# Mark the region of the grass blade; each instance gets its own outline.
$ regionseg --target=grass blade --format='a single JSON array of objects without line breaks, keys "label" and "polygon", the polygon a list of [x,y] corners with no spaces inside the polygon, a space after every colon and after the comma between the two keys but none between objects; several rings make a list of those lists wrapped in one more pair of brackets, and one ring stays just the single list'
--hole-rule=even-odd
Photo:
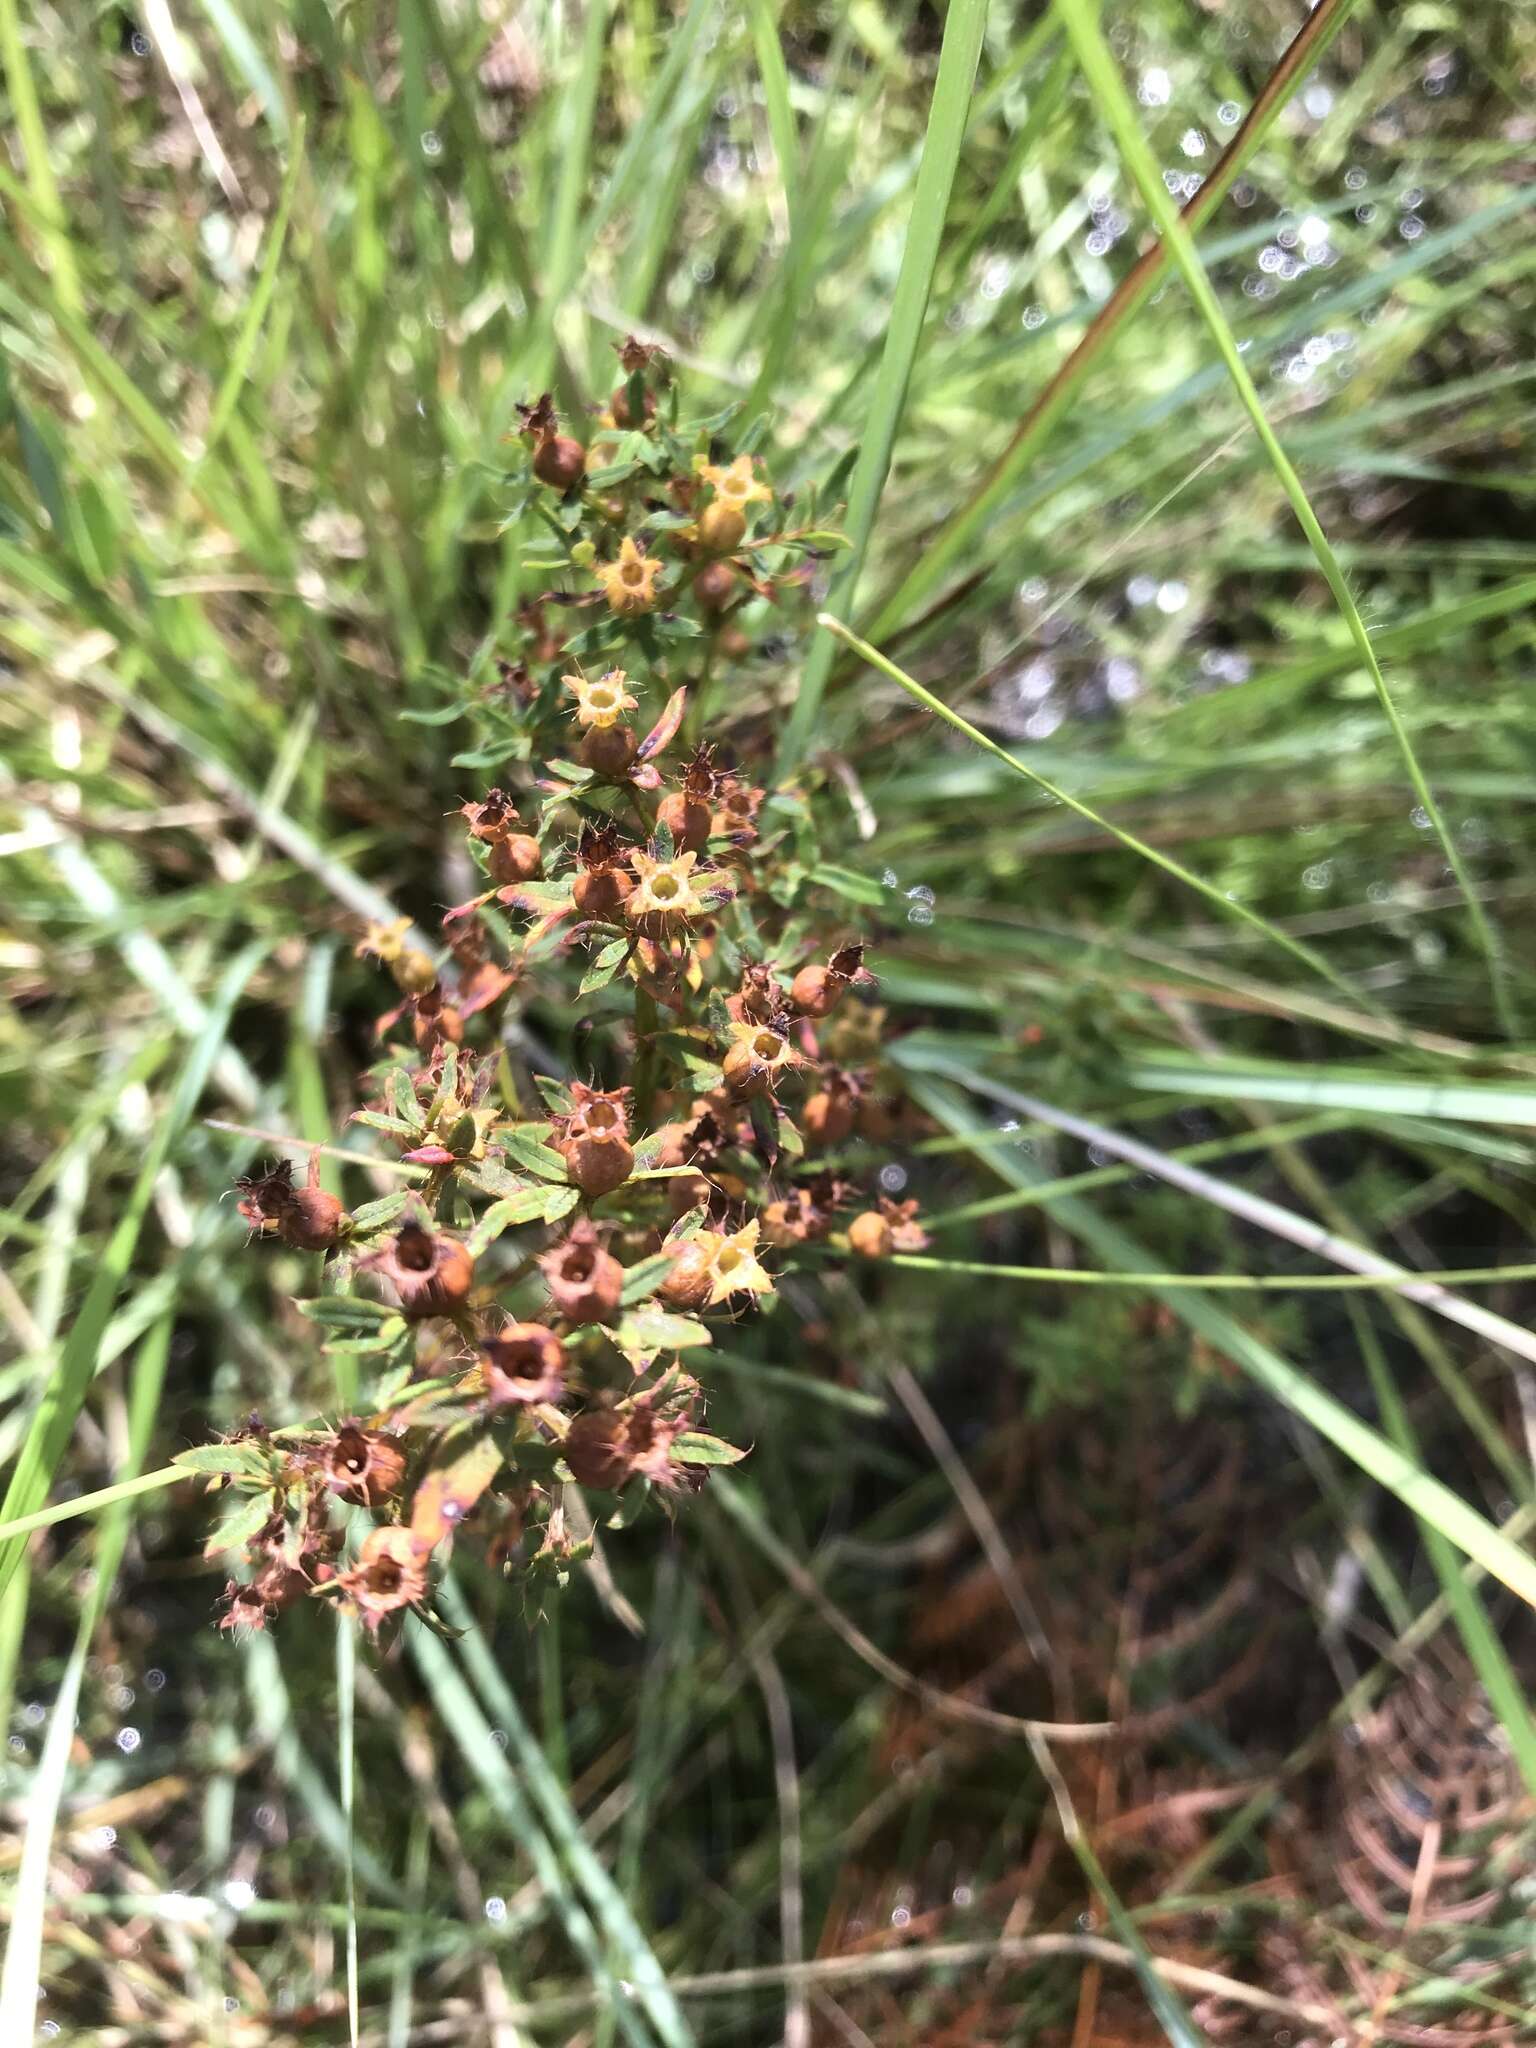
[{"label": "grass blade", "polygon": [[[881,359],[851,483],[846,529],[852,547],[829,596],[829,606],[840,619],[850,614],[888,473],[924,324],[985,27],[986,0],[951,0],[905,243]],[[813,646],[788,723],[777,769],[782,778],[797,766],[810,744],[835,650],[829,641]]]}]

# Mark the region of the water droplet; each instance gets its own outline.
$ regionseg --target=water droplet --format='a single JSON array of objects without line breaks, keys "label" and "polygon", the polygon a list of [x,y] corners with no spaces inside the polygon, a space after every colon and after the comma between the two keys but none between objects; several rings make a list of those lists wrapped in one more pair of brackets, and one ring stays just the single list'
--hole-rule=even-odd
[{"label": "water droplet", "polygon": [[971,1886],[964,1884],[959,1884],[952,1890],[952,1902],[955,1906],[963,1908],[968,1906],[972,1903],[974,1895]]},{"label": "water droplet", "polygon": [[1420,238],[1425,233],[1425,224],[1421,218],[1414,214],[1409,214],[1399,222],[1398,231],[1400,237],[1411,242]]},{"label": "water droplet", "polygon": [[906,893],[909,899],[922,903],[931,904],[935,901],[935,892],[930,886],[923,884],[917,884],[908,889]]},{"label": "water droplet", "polygon": [[222,1896],[226,1904],[234,1911],[241,1912],[248,1908],[255,1901],[257,1894],[254,1886],[245,1879],[229,1879],[222,1888]]},{"label": "water droplet", "polygon": [[1217,120],[1227,126],[1235,125],[1240,119],[1242,110],[1238,102],[1228,100],[1217,108]]},{"label": "water droplet", "polygon": [[1164,67],[1149,67],[1141,76],[1138,85],[1138,98],[1144,106],[1162,106],[1168,104],[1171,97],[1172,84],[1169,72]]},{"label": "water droplet", "polygon": [[1154,601],[1158,591],[1157,580],[1148,575],[1143,574],[1131,577],[1126,586],[1126,598],[1133,607],[1140,608]]},{"label": "water droplet", "polygon": [[1334,102],[1334,96],[1330,87],[1320,82],[1315,82],[1308,86],[1303,95],[1303,106],[1309,117],[1315,121],[1321,121],[1331,112]]},{"label": "water droplet", "polygon": [[1185,131],[1180,139],[1180,148],[1186,156],[1197,157],[1203,154],[1206,148],[1206,137],[1199,129],[1192,127]]},{"label": "water droplet", "polygon": [[1022,326],[1031,331],[1037,330],[1044,325],[1048,316],[1045,308],[1037,304],[1032,304],[1025,309],[1022,318]]},{"label": "water droplet", "polygon": [[1311,865],[1304,870],[1301,878],[1304,887],[1312,891],[1321,891],[1330,886],[1333,878],[1333,864],[1329,862],[1322,862]]},{"label": "water droplet", "polygon": [[437,159],[443,152],[443,141],[436,131],[428,130],[421,135],[420,144],[422,154],[429,159]]},{"label": "water droplet", "polygon": [[895,871],[888,867],[882,871],[881,880],[883,886],[888,889],[895,889],[899,883],[899,879]]},{"label": "water droplet", "polygon": [[908,1179],[907,1169],[893,1162],[881,1167],[878,1176],[879,1185],[884,1192],[893,1196],[900,1193],[907,1183]]},{"label": "water droplet", "polygon": [[912,1917],[909,1909],[905,1906],[898,1906],[892,1912],[890,1917],[892,1925],[897,1928],[904,1928],[909,1925]]},{"label": "water droplet", "polygon": [[484,1911],[486,1919],[494,1924],[499,1924],[505,1921],[507,1916],[507,1905],[504,1897],[492,1895],[484,1901]]},{"label": "water droplet", "polygon": [[1364,169],[1358,166],[1350,166],[1344,174],[1344,183],[1346,188],[1353,191],[1363,189],[1367,182],[1367,174]]},{"label": "water droplet", "polygon": [[1422,806],[1415,806],[1410,815],[1411,821],[1416,830],[1425,831],[1432,829],[1432,821],[1426,808]]},{"label": "water droplet", "polygon": [[931,926],[934,921],[934,911],[928,904],[919,903],[911,906],[907,914],[907,920],[911,925],[923,927]]},{"label": "water droplet", "polygon": [[132,1755],[140,1746],[142,1738],[140,1732],[135,1728],[130,1726],[119,1729],[115,1739],[116,1745],[123,1754]]},{"label": "water droplet", "polygon": [[1190,595],[1188,585],[1178,579],[1170,579],[1159,584],[1155,600],[1157,609],[1165,614],[1172,615],[1184,608]]}]

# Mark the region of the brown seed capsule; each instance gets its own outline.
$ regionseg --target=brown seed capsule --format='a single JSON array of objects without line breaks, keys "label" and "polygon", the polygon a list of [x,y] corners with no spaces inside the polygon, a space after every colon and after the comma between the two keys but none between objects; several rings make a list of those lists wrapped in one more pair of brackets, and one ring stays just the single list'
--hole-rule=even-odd
[{"label": "brown seed capsule", "polygon": [[746,532],[746,516],[738,507],[717,499],[704,509],[698,520],[698,537],[705,547],[718,554],[729,554],[739,546]]},{"label": "brown seed capsule", "polygon": [[363,1542],[356,1565],[336,1582],[368,1627],[376,1631],[388,1614],[422,1601],[427,1591],[426,1565],[409,1528],[389,1526],[374,1528]]},{"label": "brown seed capsule", "polygon": [[877,1211],[866,1211],[853,1219],[848,1228],[849,1248],[859,1256],[868,1259],[880,1259],[889,1256],[893,1245],[892,1227],[888,1220]]},{"label": "brown seed capsule", "polygon": [[626,772],[633,760],[638,746],[638,738],[632,727],[620,722],[607,727],[592,727],[583,736],[578,752],[581,763],[600,775],[617,778]]},{"label": "brown seed capsule", "polygon": [[[636,424],[630,402],[628,386],[624,385],[615,388],[611,396],[609,409],[616,426],[627,430]],[[656,406],[655,394],[647,390],[644,394],[644,415],[647,420],[655,416]]]},{"label": "brown seed capsule", "polygon": [[618,1491],[632,1474],[633,1462],[628,1445],[628,1433],[624,1417],[588,1412],[575,1419],[560,1446],[561,1453],[578,1485],[605,1491]]},{"label": "brown seed capsule", "polygon": [[808,1143],[819,1147],[843,1143],[852,1133],[855,1117],[855,1101],[846,1089],[819,1090],[806,1100],[800,1116],[800,1128]]},{"label": "brown seed capsule", "polygon": [[529,834],[512,834],[491,844],[488,868],[493,879],[503,885],[512,885],[536,878],[542,873],[542,853],[537,840]]},{"label": "brown seed capsule", "polygon": [[321,1458],[327,1487],[343,1499],[362,1506],[376,1507],[397,1493],[407,1464],[403,1452],[393,1440],[378,1432],[351,1424],[343,1425],[322,1449]]},{"label": "brown seed capsule", "polygon": [[691,1209],[708,1204],[712,1191],[710,1184],[702,1175],[679,1175],[668,1180],[668,1206],[674,1217],[681,1217]]},{"label": "brown seed capsule", "polygon": [[[728,562],[716,561],[705,565],[694,577],[692,585],[694,594],[701,608],[708,612],[720,612],[730,604],[738,589],[738,575]],[[710,513],[721,509],[711,506]]]},{"label": "brown seed capsule", "polygon": [[722,1073],[725,1085],[732,1096],[739,1100],[745,1100],[762,1092],[766,1084],[766,1074],[748,1042],[742,1040],[732,1045],[726,1054],[722,1064]]},{"label": "brown seed capsule", "polygon": [[425,953],[417,950],[406,950],[390,962],[390,972],[398,987],[405,993],[411,995],[424,995],[436,986],[438,977],[435,965]]},{"label": "brown seed capsule", "polygon": [[708,804],[681,791],[674,791],[664,797],[658,807],[657,821],[668,829],[677,848],[700,853],[707,843],[712,828],[712,813]]},{"label": "brown seed capsule", "polygon": [[861,1136],[875,1143],[889,1143],[896,1133],[898,1122],[895,1105],[872,1095],[864,1095],[859,1100],[856,1112],[856,1126]]},{"label": "brown seed capsule", "polygon": [[319,1171],[320,1155],[314,1152],[311,1156],[305,1186],[292,1192],[284,1207],[280,1223],[280,1233],[285,1243],[303,1251],[328,1251],[343,1237],[348,1215],[342,1202],[320,1185]]},{"label": "brown seed capsule", "polygon": [[585,471],[586,454],[581,444],[572,437],[561,435],[550,435],[541,442],[535,453],[532,466],[535,475],[539,480],[564,492],[579,482]]},{"label": "brown seed capsule", "polygon": [[659,1296],[668,1306],[681,1310],[696,1310],[708,1304],[714,1283],[713,1254],[717,1238],[702,1234],[682,1241],[675,1249],[671,1270],[658,1289]]},{"label": "brown seed capsule", "polygon": [[556,1147],[565,1161],[571,1182],[585,1194],[594,1197],[611,1192],[629,1179],[634,1169],[634,1151],[625,1137],[605,1139],[588,1136],[572,1135],[560,1141]]},{"label": "brown seed capsule", "polygon": [[634,888],[633,877],[623,870],[615,867],[585,870],[577,875],[573,890],[573,899],[578,912],[586,918],[618,921],[624,905]]},{"label": "brown seed capsule", "polygon": [[493,1405],[526,1405],[559,1400],[564,1390],[565,1354],[559,1339],[545,1325],[534,1323],[514,1323],[480,1345],[486,1388]]},{"label": "brown seed capsule", "polygon": [[474,1280],[474,1260],[464,1245],[456,1239],[431,1231],[418,1222],[405,1223],[390,1244],[366,1263],[390,1280],[399,1298],[402,1315],[415,1319],[452,1313],[466,1301]]},{"label": "brown seed capsule", "polygon": [[582,1219],[566,1240],[539,1260],[554,1311],[575,1324],[611,1321],[619,1310],[625,1273],[619,1262],[598,1244],[596,1230],[589,1219]]},{"label": "brown seed capsule", "polygon": [[829,1014],[845,992],[848,983],[835,978],[825,966],[808,965],[797,972],[791,985],[791,998],[801,1013],[812,1018],[820,1018]]}]

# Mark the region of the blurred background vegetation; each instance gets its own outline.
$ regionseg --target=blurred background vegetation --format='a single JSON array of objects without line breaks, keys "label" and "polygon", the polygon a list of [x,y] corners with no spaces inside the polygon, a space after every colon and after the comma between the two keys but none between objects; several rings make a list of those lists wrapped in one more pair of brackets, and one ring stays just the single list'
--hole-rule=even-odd
[{"label": "blurred background vegetation", "polygon": [[[330,1365],[288,1306],[300,1262],[248,1255],[226,1189],[260,1147],[208,1120],[319,1139],[339,1128],[370,1050],[378,978],[352,956],[362,919],[398,909],[432,927],[467,879],[448,813],[498,766],[497,659],[518,652],[527,533],[504,524],[517,399],[599,405],[626,330],[664,344],[696,414],[739,403],[780,486],[880,492],[860,577],[830,601],[894,661],[1053,786],[1029,785],[828,635],[765,621],[730,687],[794,740],[927,1122],[888,1184],[922,1199],[943,1265],[794,1281],[787,1314],[715,1359],[713,1422],[753,1457],[679,1520],[630,1530],[536,1629],[490,1577],[463,1579],[469,1632],[357,1663],[318,1612],[242,1643],[216,1633],[202,1496],[190,1484],[18,1537],[0,1614],[6,2039],[229,2045],[346,2041],[349,1944],[367,2042],[1460,2042],[1534,2039],[1530,1583],[1536,1402],[1529,1314],[1535,986],[1522,933],[1533,889],[1532,157],[1536,19],[1528,5],[1115,5],[1102,26],[1169,195],[1211,198],[1198,243],[1235,345],[1335,547],[1403,727],[1397,735],[1178,272],[1114,301],[1148,235],[1104,97],[1054,14],[1006,5],[305,0],[0,0],[7,148],[0,160],[0,977],[0,1306],[8,1515],[94,1490],[245,1418],[287,1423],[335,1402]],[[1312,1250],[1323,1231],[1416,1271],[1498,1270],[1437,1299],[1291,1285],[1354,1263]],[[1060,1702],[1123,1724],[1109,1748],[1039,1751],[1002,1721]],[[1262,1292],[977,1277],[995,1267],[1257,1278]],[[947,149],[958,165],[924,274],[897,279]],[[947,129],[934,84],[944,38],[962,93]],[[558,1046],[568,1020],[533,1010],[514,1029]]]}]

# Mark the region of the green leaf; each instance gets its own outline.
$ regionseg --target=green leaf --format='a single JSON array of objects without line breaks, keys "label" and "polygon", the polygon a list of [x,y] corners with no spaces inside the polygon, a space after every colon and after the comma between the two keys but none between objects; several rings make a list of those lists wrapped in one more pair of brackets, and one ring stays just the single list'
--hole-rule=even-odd
[{"label": "green leaf", "polygon": [[367,1297],[351,1295],[332,1295],[309,1298],[296,1304],[300,1313],[309,1319],[329,1328],[358,1330],[377,1327],[397,1313],[393,1308]]},{"label": "green leaf", "polygon": [[550,1194],[548,1185],[541,1183],[510,1197],[498,1201],[483,1214],[464,1242],[472,1256],[477,1259],[508,1229],[531,1222],[545,1220]]},{"label": "green leaf", "polygon": [[501,1147],[520,1164],[544,1180],[565,1183],[568,1178],[565,1161],[538,1133],[548,1130],[546,1125],[519,1125],[503,1131],[500,1135]]},{"label": "green leaf", "polygon": [[621,1295],[621,1304],[627,1308],[649,1298],[669,1275],[675,1262],[669,1254],[658,1254],[637,1263],[626,1270]]},{"label": "green leaf", "polygon": [[276,1504],[271,1493],[259,1492],[254,1494],[235,1512],[216,1525],[204,1545],[203,1554],[205,1558],[212,1558],[222,1551],[243,1549],[270,1520]]},{"label": "green leaf", "polygon": [[252,1480],[269,1487],[274,1473],[274,1456],[249,1440],[191,1447],[174,1455],[171,1462],[185,1473]]},{"label": "green leaf", "polygon": [[682,1350],[707,1346],[712,1342],[709,1330],[698,1320],[649,1305],[625,1314],[614,1333],[614,1342],[628,1355],[639,1354],[649,1356],[663,1350]]},{"label": "green leaf", "polygon": [[632,949],[633,941],[626,937],[622,937],[606,944],[593,959],[582,979],[578,992],[579,996],[586,996],[606,987],[620,970]]},{"label": "green leaf", "polygon": [[746,1450],[733,1446],[724,1440],[700,1431],[687,1431],[677,1436],[671,1447],[671,1456],[679,1462],[707,1466],[727,1466],[739,1463],[748,1455]]}]

